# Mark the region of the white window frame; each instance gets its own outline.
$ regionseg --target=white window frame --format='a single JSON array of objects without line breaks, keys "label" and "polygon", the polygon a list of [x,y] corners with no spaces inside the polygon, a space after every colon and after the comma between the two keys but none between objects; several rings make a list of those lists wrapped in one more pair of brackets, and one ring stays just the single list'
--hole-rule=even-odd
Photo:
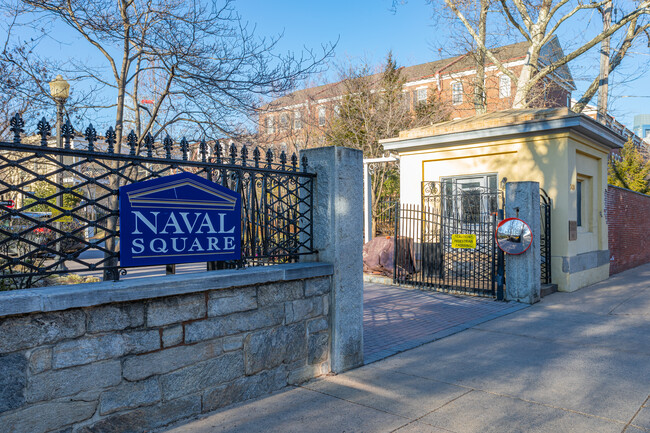
[{"label": "white window frame", "polygon": [[[508,75],[502,74],[500,75],[499,76],[499,97],[500,99],[509,98],[511,95],[512,83],[511,79]],[[506,83],[507,81],[507,85],[503,85]]]},{"label": "white window frame", "polygon": [[452,105],[459,105],[463,103],[463,83],[460,81],[455,81],[451,83],[452,97]]},{"label": "white window frame", "polygon": [[294,114],[294,129],[298,130],[302,129],[301,111],[295,111]]},{"label": "white window frame", "polygon": [[425,103],[427,102],[428,94],[428,90],[425,86],[424,88],[420,88],[416,89],[416,100],[418,104]]},{"label": "white window frame", "polygon": [[281,130],[285,130],[288,129],[289,125],[289,119],[287,114],[286,113],[282,113],[281,115],[280,113],[280,128]]},{"label": "white window frame", "polygon": [[318,125],[321,126],[325,126],[326,124],[326,107],[324,106],[319,106],[318,109]]},{"label": "white window frame", "polygon": [[274,126],[274,117],[269,115],[266,119],[266,130],[268,135],[270,135],[274,134],[275,131]]}]

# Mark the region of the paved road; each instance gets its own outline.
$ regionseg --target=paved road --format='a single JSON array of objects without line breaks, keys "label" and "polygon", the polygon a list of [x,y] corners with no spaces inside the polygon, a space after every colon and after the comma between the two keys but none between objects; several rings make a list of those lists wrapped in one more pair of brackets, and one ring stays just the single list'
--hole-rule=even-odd
[{"label": "paved road", "polygon": [[650,264],[616,276],[605,282],[571,293],[555,293],[532,307],[474,326],[467,330],[340,375],[322,378],[272,395],[222,409],[209,416],[168,431],[175,433],[252,432],[486,432],[649,432],[650,426]]}]

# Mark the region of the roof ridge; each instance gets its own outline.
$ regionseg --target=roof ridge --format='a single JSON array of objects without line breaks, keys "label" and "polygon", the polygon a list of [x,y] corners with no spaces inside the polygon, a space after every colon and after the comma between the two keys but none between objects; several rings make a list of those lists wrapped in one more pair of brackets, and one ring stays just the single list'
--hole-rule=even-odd
[{"label": "roof ridge", "polygon": [[[399,66],[401,73],[407,75],[407,83],[433,77],[442,71],[466,58],[471,52],[460,55],[408,66]],[[267,110],[295,104],[302,103],[304,99],[313,98],[335,88],[344,83],[346,79],[338,81],[300,89],[275,99],[264,106]],[[528,45],[529,41],[521,41],[515,43],[492,48],[490,50],[494,52],[501,53]],[[444,62],[448,62],[436,69],[432,68],[433,73],[427,74],[417,74],[418,69],[424,69]],[[513,52],[506,60],[510,60],[523,57],[523,52],[520,56]],[[371,77],[382,74],[381,72],[367,75],[367,77]],[[411,73],[415,73],[413,77],[408,77]],[[337,96],[339,92],[332,96]]]}]

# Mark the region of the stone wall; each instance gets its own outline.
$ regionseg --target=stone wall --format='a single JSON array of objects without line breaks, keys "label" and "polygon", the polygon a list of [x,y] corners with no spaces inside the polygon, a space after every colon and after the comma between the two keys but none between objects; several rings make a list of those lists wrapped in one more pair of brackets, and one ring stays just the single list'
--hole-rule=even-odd
[{"label": "stone wall", "polygon": [[608,241],[610,264],[610,275],[618,273],[650,262],[650,236],[648,236],[648,227],[650,227],[650,196],[614,186],[608,185],[606,196],[606,219],[608,226]]},{"label": "stone wall", "polygon": [[305,263],[261,268],[125,281],[0,293],[0,432],[30,433],[49,432],[144,432],[233,403],[272,392],[330,371],[330,326],[329,301],[331,264]]}]

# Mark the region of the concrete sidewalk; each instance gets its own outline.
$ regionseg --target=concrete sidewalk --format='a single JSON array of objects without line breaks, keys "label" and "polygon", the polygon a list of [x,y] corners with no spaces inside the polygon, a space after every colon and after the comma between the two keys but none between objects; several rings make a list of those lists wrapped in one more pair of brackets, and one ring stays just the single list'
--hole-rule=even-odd
[{"label": "concrete sidewalk", "polygon": [[650,264],[615,276],[607,281],[572,293],[555,293],[534,306],[476,326],[451,336],[340,375],[323,378],[265,397],[235,405],[169,431],[174,433],[243,432],[538,432],[650,432]]}]

